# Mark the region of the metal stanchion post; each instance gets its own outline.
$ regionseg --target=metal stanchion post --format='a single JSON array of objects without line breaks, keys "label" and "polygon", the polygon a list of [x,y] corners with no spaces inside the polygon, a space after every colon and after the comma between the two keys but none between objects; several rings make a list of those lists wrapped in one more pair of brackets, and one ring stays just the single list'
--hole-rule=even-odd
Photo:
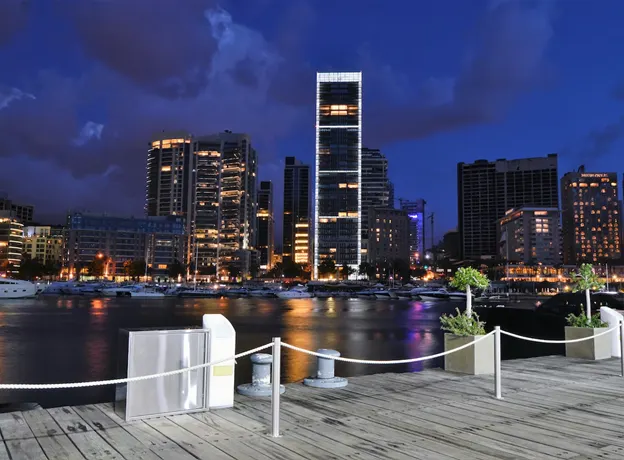
[{"label": "metal stanchion post", "polygon": [[501,337],[500,326],[495,326],[494,335],[494,349],[495,371],[495,395],[497,399],[502,399],[501,390]]},{"label": "metal stanchion post", "polygon": [[273,338],[273,347],[272,354],[273,352],[272,373],[272,395],[271,400],[272,422],[272,437],[279,437],[280,396],[280,387],[281,375],[280,368],[281,364],[280,360],[281,354],[281,338]]},{"label": "metal stanchion post", "polygon": [[624,321],[620,321],[620,351],[621,371],[621,376],[624,377]]}]

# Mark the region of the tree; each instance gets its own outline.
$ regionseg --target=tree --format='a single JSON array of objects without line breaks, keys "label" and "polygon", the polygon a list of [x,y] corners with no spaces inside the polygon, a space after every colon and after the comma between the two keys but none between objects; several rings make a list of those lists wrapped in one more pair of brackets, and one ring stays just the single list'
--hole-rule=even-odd
[{"label": "tree", "polygon": [[241,274],[241,270],[238,265],[233,264],[228,267],[229,278],[238,278]]},{"label": "tree", "polygon": [[174,279],[176,279],[181,276],[184,276],[186,272],[185,266],[178,260],[177,259],[168,265],[168,277]]},{"label": "tree", "polygon": [[105,268],[108,261],[108,257],[104,255],[98,254],[95,259],[88,264],[87,269],[90,276],[98,277],[102,277],[105,271]]},{"label": "tree", "polygon": [[128,260],[124,262],[124,270],[125,274],[135,279],[139,277],[144,276],[146,272],[146,264],[145,260],[141,259],[142,260]]},{"label": "tree", "polygon": [[409,281],[410,279],[411,271],[410,266],[408,261],[404,259],[394,259],[392,265],[395,279],[400,279],[404,281]]},{"label": "tree", "polygon": [[257,262],[253,262],[250,267],[250,275],[252,279],[257,277],[259,272],[260,268],[259,264]]},{"label": "tree", "polygon": [[291,260],[286,260],[288,261],[283,262],[282,271],[284,276],[288,278],[297,278],[301,277],[303,271],[303,267],[299,264],[298,264]]},{"label": "tree", "polygon": [[471,288],[485,289],[489,284],[488,278],[477,270],[470,267],[459,268],[451,281],[450,285],[460,291],[465,291],[467,296],[466,301],[466,316],[472,317],[472,297]]},{"label": "tree", "polygon": [[276,262],[278,263],[274,264],[270,271],[267,273],[273,278],[281,278],[283,274],[283,272],[284,266],[282,262]]},{"label": "tree", "polygon": [[374,265],[370,263],[366,262],[362,262],[358,268],[358,272],[359,276],[364,277],[368,280],[375,277],[376,271],[376,269]]},{"label": "tree", "polygon": [[578,271],[574,276],[576,280],[574,287],[574,292],[585,291],[586,303],[586,314],[587,318],[591,318],[591,300],[590,291],[602,289],[604,286],[600,281],[591,264],[583,263],[580,267]]},{"label": "tree", "polygon": [[38,259],[32,259],[26,256],[22,261],[18,270],[18,278],[25,280],[32,280],[36,278],[40,278],[46,275],[46,267],[40,263]]},{"label": "tree", "polygon": [[348,265],[344,265],[341,269],[341,276],[345,278],[343,279],[348,279],[350,275],[354,274],[356,271],[356,270]]},{"label": "tree", "polygon": [[336,266],[334,261],[330,258],[329,257],[325,257],[321,262],[318,267],[318,270],[319,274],[324,275],[331,275],[335,274],[336,270]]}]

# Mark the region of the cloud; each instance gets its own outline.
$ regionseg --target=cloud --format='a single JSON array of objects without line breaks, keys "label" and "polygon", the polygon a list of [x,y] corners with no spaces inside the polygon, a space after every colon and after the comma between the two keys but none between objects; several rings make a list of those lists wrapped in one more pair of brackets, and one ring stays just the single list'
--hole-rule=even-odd
[{"label": "cloud", "polygon": [[216,4],[211,0],[105,0],[74,0],[59,3],[63,13],[67,15],[79,35],[80,42],[88,54],[110,68],[141,86],[163,96],[173,98],[195,96],[206,87],[212,58],[216,50],[216,41],[212,34],[210,25],[204,16],[204,11]]},{"label": "cloud", "polygon": [[34,95],[24,92],[17,88],[6,88],[3,90],[0,89],[0,110],[7,108],[13,101],[17,101],[25,98],[36,99]]},{"label": "cloud", "polygon": [[[547,46],[552,36],[551,13],[548,2],[527,2],[510,0],[491,2],[491,6],[480,25],[479,38],[475,46],[467,55],[461,71],[457,77],[432,78],[423,83],[417,92],[403,104],[378,102],[368,111],[364,122],[368,124],[368,142],[377,144],[421,137],[470,125],[491,122],[502,117],[519,96],[543,82],[545,74],[544,59]],[[384,81],[397,91],[404,91],[406,85],[390,67],[368,63],[368,68],[382,68],[373,77]]]},{"label": "cloud", "polygon": [[592,161],[603,157],[609,154],[616,143],[620,141],[624,136],[624,115],[619,120],[603,127],[589,132],[582,141],[580,148],[572,152],[583,161]]},{"label": "cloud", "polygon": [[30,7],[30,0],[0,0],[0,45],[7,43],[15,34],[19,30],[24,26],[28,18]]},{"label": "cloud", "polygon": [[83,146],[91,140],[101,140],[102,132],[104,128],[103,124],[92,122],[94,121],[88,121],[82,128],[78,137],[74,139],[72,143],[77,146]]}]

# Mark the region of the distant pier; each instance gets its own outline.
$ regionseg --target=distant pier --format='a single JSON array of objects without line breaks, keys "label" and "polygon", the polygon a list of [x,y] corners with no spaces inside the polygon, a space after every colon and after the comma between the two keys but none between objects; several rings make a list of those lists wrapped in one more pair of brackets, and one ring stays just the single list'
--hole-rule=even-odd
[{"label": "distant pier", "polygon": [[551,356],[502,362],[503,400],[493,398],[493,376],[463,376],[436,370],[402,374],[390,373],[350,378],[347,388],[327,390],[306,387],[301,384],[288,384],[281,400],[281,438],[271,438],[271,399],[254,399],[237,395],[234,408],[194,414],[165,417],[127,423],[114,414],[111,403],[0,414],[0,429],[4,443],[0,448],[0,459],[111,459],[144,460],[285,459],[458,459],[619,459],[624,458],[624,379],[620,375],[620,359],[593,362]]}]

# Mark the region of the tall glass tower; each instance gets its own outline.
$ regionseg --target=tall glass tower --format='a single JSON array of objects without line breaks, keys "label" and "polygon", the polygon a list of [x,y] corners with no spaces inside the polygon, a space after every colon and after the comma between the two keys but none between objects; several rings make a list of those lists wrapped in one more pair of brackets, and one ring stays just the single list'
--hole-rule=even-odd
[{"label": "tall glass tower", "polygon": [[361,232],[362,228],[361,189],[362,166],[361,162],[362,106],[362,72],[352,72],[338,73],[317,73],[316,126],[315,226],[314,243],[314,279],[326,277],[319,273],[319,265],[326,259],[333,260],[337,267],[349,267],[355,272],[351,275],[353,279],[361,261]]}]

